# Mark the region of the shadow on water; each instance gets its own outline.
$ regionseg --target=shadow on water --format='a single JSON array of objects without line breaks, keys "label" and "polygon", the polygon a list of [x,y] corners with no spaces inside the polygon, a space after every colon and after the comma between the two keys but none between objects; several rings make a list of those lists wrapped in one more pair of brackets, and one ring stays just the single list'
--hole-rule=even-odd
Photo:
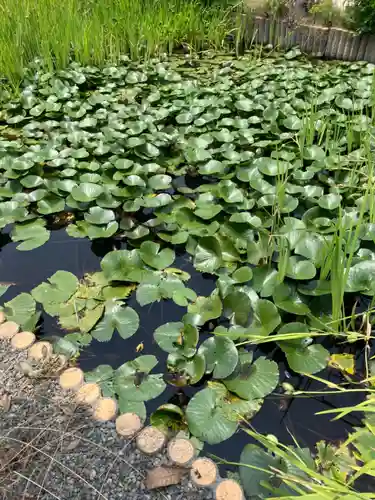
[{"label": "shadow on water", "polygon": [[[62,228],[51,232],[50,240],[40,248],[25,252],[16,250],[16,243],[11,242],[7,233],[0,236],[0,271],[1,281],[15,283],[4,295],[3,300],[7,301],[22,292],[27,292],[59,270],[70,271],[80,278],[86,273],[100,270],[100,260],[107,252],[120,245],[110,240],[98,240],[93,243],[85,239],[70,238]],[[261,410],[251,421],[252,428],[264,434],[275,434],[284,444],[292,444],[294,436],[300,445],[312,448],[316,442],[323,439],[336,442],[344,440],[353,426],[360,425],[360,415],[353,414],[333,423],[329,415],[315,416],[316,412],[332,408],[355,404],[361,401],[361,395],[345,394],[333,396],[286,399],[282,393],[271,395],[264,403]],[[114,368],[137,356],[137,347],[141,342],[144,346],[142,354],[155,354],[160,362],[155,371],[161,370],[165,363],[167,355],[154,342],[153,333],[156,328],[166,322],[179,321],[187,309],[178,306],[171,301],[165,301],[142,307],[137,303],[134,294],[129,300],[129,305],[138,311],[140,318],[140,328],[134,336],[124,342],[116,332],[110,342],[101,343],[94,340],[88,348],[84,349],[80,357],[80,366],[85,370],[91,370],[100,364],[111,364]],[[188,285],[200,295],[209,295],[215,286],[215,280],[196,271],[192,265],[187,254],[177,255],[174,266],[190,273],[192,277]],[[240,431],[229,440],[214,446],[206,446],[205,451],[234,462],[238,461],[244,445],[251,441],[250,437]],[[197,387],[186,387],[181,395],[181,389],[168,385],[166,391],[158,398],[149,402],[147,406],[150,413],[160,405],[171,400],[175,403],[182,398],[186,400],[196,392]],[[288,381],[299,390],[317,391],[322,389],[322,385],[305,377],[289,374],[285,366],[283,356],[278,359],[282,381]],[[55,319],[47,315],[43,315],[40,333],[44,335],[63,335]],[[320,376],[337,383],[341,377],[332,371],[327,370]]]}]

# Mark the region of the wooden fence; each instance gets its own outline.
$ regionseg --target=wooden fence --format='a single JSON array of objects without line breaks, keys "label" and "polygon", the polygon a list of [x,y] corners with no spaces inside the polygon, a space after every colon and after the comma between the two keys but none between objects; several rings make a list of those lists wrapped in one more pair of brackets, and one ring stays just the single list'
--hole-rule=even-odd
[{"label": "wooden fence", "polygon": [[248,28],[248,34],[255,43],[288,49],[295,46],[299,46],[302,51],[321,58],[354,61],[367,61],[375,64],[375,35],[360,35],[354,32],[343,29],[331,27],[322,27],[314,25],[300,24],[292,28],[287,20],[276,20],[257,16],[252,19]]}]

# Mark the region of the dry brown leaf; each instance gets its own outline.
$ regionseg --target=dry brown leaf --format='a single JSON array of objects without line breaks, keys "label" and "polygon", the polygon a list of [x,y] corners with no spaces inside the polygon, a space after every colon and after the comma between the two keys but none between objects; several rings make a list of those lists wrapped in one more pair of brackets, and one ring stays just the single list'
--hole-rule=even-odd
[{"label": "dry brown leaf", "polygon": [[170,485],[175,485],[180,483],[183,476],[186,474],[187,470],[185,469],[174,467],[157,467],[148,471],[146,481],[146,488],[149,490],[166,487]]}]

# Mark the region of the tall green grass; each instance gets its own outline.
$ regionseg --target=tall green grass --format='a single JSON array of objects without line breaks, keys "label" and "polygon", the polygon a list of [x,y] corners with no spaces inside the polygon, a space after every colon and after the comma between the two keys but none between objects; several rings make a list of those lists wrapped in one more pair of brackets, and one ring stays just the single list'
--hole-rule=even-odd
[{"label": "tall green grass", "polygon": [[198,0],[2,0],[0,4],[0,76],[4,76],[15,86],[19,80],[26,65],[36,57],[41,57],[49,69],[65,67],[71,57],[85,64],[102,64],[105,60],[117,61],[120,55],[128,54],[133,58],[145,57],[169,51],[183,42],[188,48],[201,50],[206,47],[219,48],[229,31],[232,9],[227,7],[226,0],[212,6],[206,6]]}]

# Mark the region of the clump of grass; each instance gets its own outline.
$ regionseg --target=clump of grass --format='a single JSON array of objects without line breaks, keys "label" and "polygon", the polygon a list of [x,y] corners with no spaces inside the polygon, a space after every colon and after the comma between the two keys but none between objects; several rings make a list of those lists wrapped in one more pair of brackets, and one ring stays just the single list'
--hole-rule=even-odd
[{"label": "clump of grass", "polygon": [[225,4],[206,6],[197,0],[64,0],[4,0],[0,6],[0,74],[5,77],[15,86],[22,76],[24,67],[37,57],[41,57],[47,68],[63,68],[71,58],[85,64],[101,64],[108,60],[116,62],[122,54],[128,54],[134,59],[170,52],[175,47],[183,43],[192,49],[200,50],[206,47],[219,48],[229,31],[232,8],[225,8]]}]

